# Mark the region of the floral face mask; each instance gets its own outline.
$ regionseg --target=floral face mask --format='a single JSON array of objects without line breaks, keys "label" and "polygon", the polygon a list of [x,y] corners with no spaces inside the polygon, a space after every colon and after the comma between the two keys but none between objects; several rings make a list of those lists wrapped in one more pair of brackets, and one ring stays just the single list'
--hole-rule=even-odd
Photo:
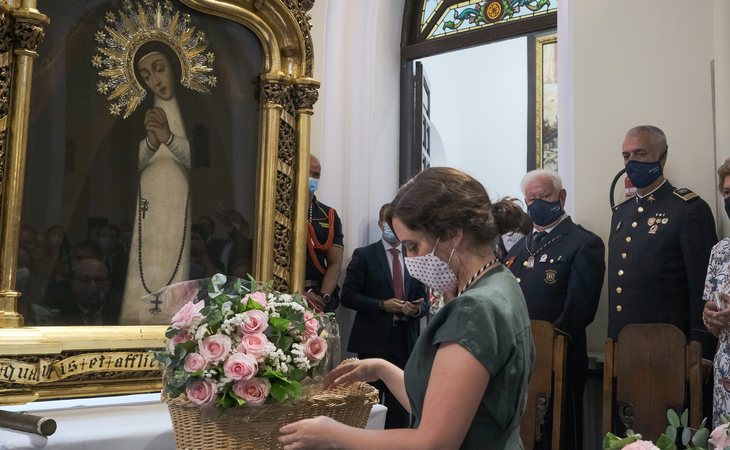
[{"label": "floral face mask", "polygon": [[439,242],[438,238],[436,244],[431,252],[425,255],[413,257],[405,257],[404,261],[410,275],[423,283],[434,291],[443,294],[456,285],[457,281],[456,275],[449,265],[455,249],[452,250],[448,261],[444,261],[435,255],[435,249]]}]

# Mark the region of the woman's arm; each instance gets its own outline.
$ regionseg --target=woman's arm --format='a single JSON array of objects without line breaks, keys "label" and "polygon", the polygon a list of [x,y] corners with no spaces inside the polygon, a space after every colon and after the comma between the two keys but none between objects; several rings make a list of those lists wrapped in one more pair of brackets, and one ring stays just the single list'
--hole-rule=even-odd
[{"label": "woman's arm", "polygon": [[283,434],[279,439],[284,445],[286,450],[304,449],[337,448],[357,450],[386,449],[391,450],[404,449],[456,449],[461,445],[472,422],[489,382],[490,374],[482,364],[467,350],[454,342],[441,345],[436,354],[425,398],[423,415],[418,429],[366,430],[347,426],[325,417],[307,419],[283,426],[279,431]]}]

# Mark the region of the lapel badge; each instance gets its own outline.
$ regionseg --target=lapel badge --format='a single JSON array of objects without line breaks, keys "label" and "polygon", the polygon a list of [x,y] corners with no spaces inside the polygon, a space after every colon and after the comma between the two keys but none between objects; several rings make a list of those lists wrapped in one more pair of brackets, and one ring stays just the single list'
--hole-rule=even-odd
[{"label": "lapel badge", "polygon": [[668,223],[668,219],[669,218],[666,217],[662,218],[661,222],[662,224],[666,224]]},{"label": "lapel badge", "polygon": [[654,202],[656,200],[653,195],[654,194],[650,194],[647,200],[650,202]]},{"label": "lapel badge", "polygon": [[615,228],[615,232],[618,232],[621,226],[622,222],[620,219]]},{"label": "lapel badge", "polygon": [[543,254],[543,256],[542,254],[539,260],[539,262],[543,263],[547,261],[547,254]]},{"label": "lapel badge", "polygon": [[648,217],[647,223],[649,226],[653,226],[656,222],[658,220],[654,217],[650,217],[649,219]]},{"label": "lapel badge", "polygon": [[658,225],[656,224],[655,224],[651,226],[648,232],[650,234],[656,234],[656,233],[658,229]]},{"label": "lapel badge", "polygon": [[507,268],[511,268],[516,258],[516,256],[512,256],[507,260],[505,264]]},{"label": "lapel badge", "polygon": [[545,279],[544,281],[548,284],[553,284],[556,282],[556,278],[557,272],[554,270],[546,270],[545,275]]},{"label": "lapel badge", "polygon": [[534,267],[534,258],[531,254],[531,256],[529,256],[527,260],[523,262],[523,266],[526,268],[530,269]]}]

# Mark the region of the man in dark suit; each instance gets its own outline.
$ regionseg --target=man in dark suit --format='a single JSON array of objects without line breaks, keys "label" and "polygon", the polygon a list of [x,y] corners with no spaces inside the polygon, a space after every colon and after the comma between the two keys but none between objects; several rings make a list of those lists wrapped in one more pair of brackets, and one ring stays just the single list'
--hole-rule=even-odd
[{"label": "man in dark suit", "polygon": [[[627,132],[621,149],[628,177],[637,190],[637,195],[614,207],[612,217],[609,242],[608,273],[609,310],[608,315],[608,337],[616,340],[623,326],[634,323],[668,323],[676,326],[684,332],[689,340],[701,342],[703,358],[712,361],[716,348],[716,340],[706,329],[702,321],[703,301],[702,296],[710,252],[717,239],[712,211],[706,202],[688,188],[674,188],[662,175],[669,148],[663,130],[653,126],[637,126]],[[711,410],[711,386],[706,386],[703,402],[705,416]]]},{"label": "man in dark suit", "polygon": [[[427,291],[424,285],[410,276],[404,264],[401,246],[387,222],[390,205],[383,205],[379,215],[379,225],[382,231],[382,239],[367,246],[356,249],[347,268],[341,299],[342,305],[357,311],[348,345],[348,351],[357,353],[359,358],[383,358],[403,369],[419,333],[419,319],[428,313]],[[403,428],[409,425],[409,414],[381,381],[373,384],[381,391],[381,400],[388,409],[385,428]]]},{"label": "man in dark suit", "polygon": [[[582,439],[583,391],[588,369],[586,328],[593,320],[598,307],[604,276],[605,265],[604,258],[605,248],[601,238],[573,222],[563,209],[567,194],[557,173],[540,169],[528,173],[522,180],[521,187],[534,230],[510,249],[504,260],[519,282],[526,300],[530,319],[547,321],[569,337],[567,360],[567,379],[566,402],[562,449],[581,449],[583,445]],[[541,438],[535,448],[549,448],[551,436],[549,423],[546,419]]]}]

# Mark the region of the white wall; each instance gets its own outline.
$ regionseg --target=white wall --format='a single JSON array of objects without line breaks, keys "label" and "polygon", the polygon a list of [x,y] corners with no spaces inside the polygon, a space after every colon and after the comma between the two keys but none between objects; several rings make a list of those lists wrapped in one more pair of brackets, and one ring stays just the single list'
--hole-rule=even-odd
[{"label": "white wall", "polygon": [[483,183],[493,200],[506,196],[522,199],[519,182],[526,171],[527,125],[527,39],[524,37],[438,55],[422,59],[423,67],[430,84],[431,94],[432,145],[443,145],[443,152],[432,147],[431,166],[451,166],[467,172]]}]

